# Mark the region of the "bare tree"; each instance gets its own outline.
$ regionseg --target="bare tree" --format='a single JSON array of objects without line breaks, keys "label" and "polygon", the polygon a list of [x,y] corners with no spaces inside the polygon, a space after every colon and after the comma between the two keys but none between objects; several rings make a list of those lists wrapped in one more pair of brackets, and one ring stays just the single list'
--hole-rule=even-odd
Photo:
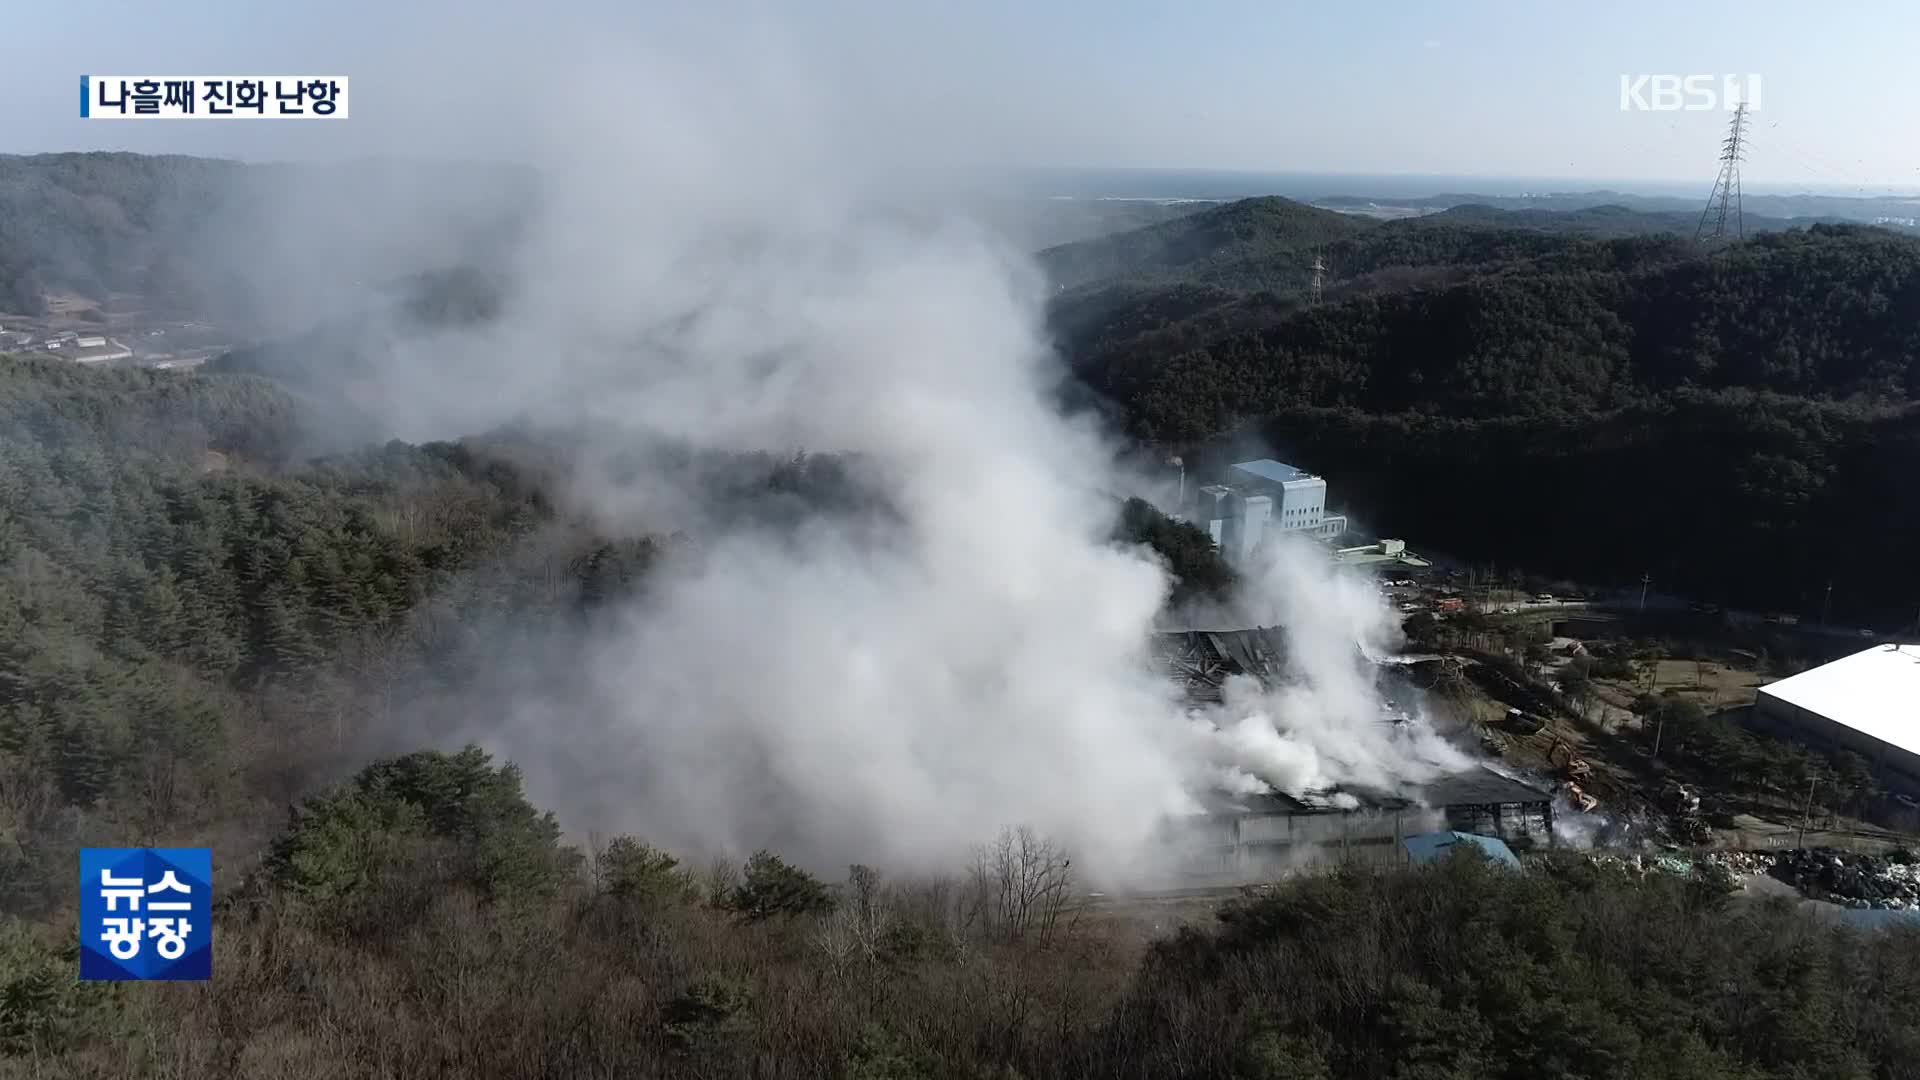
[{"label": "bare tree", "polygon": [[1046,943],[1074,915],[1075,899],[1070,857],[1058,845],[1027,827],[1003,829],[994,842],[978,851],[970,875],[970,923],[978,927],[984,936],[1007,941],[1038,940]]},{"label": "bare tree", "polygon": [[740,880],[739,867],[725,858],[715,857],[699,880],[699,892],[711,907],[724,907]]},{"label": "bare tree", "polygon": [[838,979],[856,965],[871,970],[879,961],[885,936],[894,919],[892,898],[883,890],[879,874],[870,867],[856,864],[850,867],[841,903],[821,919],[814,935],[814,944],[825,960],[829,974]]}]

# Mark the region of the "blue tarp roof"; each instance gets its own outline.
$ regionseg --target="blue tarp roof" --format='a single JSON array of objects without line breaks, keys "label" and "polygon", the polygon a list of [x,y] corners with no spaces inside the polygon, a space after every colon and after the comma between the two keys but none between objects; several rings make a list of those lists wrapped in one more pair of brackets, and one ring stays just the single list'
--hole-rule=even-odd
[{"label": "blue tarp roof", "polygon": [[1920,911],[1907,910],[1838,908],[1831,912],[1832,918],[1862,930],[1879,930],[1905,926],[1920,929]]},{"label": "blue tarp roof", "polygon": [[1463,843],[1476,845],[1492,861],[1518,869],[1521,864],[1505,842],[1495,837],[1449,831],[1424,834],[1404,838],[1403,844],[1413,861],[1422,864],[1432,862],[1447,855],[1453,847]]}]

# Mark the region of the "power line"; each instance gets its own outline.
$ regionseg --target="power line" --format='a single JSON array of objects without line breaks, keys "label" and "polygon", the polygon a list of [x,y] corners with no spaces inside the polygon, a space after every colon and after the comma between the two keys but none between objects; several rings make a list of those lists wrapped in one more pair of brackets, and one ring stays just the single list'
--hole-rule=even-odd
[{"label": "power line", "polygon": [[1696,231],[1695,242],[1726,240],[1729,213],[1733,220],[1734,234],[1737,239],[1744,239],[1739,166],[1744,157],[1744,144],[1748,105],[1743,101],[1736,106],[1720,154],[1720,170]]}]

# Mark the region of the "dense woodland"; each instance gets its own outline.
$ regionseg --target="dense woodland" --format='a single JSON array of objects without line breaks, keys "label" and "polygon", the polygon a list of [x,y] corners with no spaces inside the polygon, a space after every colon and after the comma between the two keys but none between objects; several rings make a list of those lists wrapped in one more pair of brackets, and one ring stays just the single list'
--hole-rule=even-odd
[{"label": "dense woodland", "polygon": [[[1573,866],[1514,875],[1468,859],[1436,869],[1304,879],[1141,953],[1137,928],[1077,902],[1064,854],[1026,833],[984,838],[979,862],[947,879],[891,881],[864,867],[827,882],[764,852],[741,866],[683,864],[637,837],[601,837],[576,850],[522,793],[517,772],[479,752],[407,751],[362,764],[385,733],[427,738],[435,715],[474,707],[495,653],[589,626],[604,603],[673,570],[674,537],[607,537],[572,519],[550,490],[554,463],[514,436],[416,447],[397,443],[303,463],[278,455],[300,412],[274,385],[255,377],[85,370],[62,362],[11,359],[0,368],[4,458],[0,663],[0,1068],[33,1075],[1018,1077],[1023,1076],[1915,1077],[1920,934],[1872,940],[1725,897],[1711,881],[1637,880]],[[74,849],[146,842],[213,845],[219,877],[218,978],[200,986],[76,984],[71,977]],[[813,513],[871,513],[854,461],[762,458],[688,463],[743,513],[774,525]],[[1116,539],[1159,546],[1200,595],[1223,584],[1193,533],[1134,503],[1117,513]],[[519,643],[474,630],[518,625]]]},{"label": "dense woodland", "polygon": [[[1139,927],[1078,901],[1067,854],[1025,831],[983,838],[978,861],[948,879],[894,880],[863,866],[821,878],[766,851],[738,866],[686,863],[637,836],[563,843],[560,824],[525,799],[516,770],[481,753],[420,750],[493,695],[500,654],[549,658],[555,700],[565,700],[568,644],[700,549],[673,529],[621,529],[575,512],[565,497],[570,434],[512,431],[421,447],[392,441],[309,459],[310,405],[289,392],[279,351],[192,376],[0,357],[0,1075],[1086,1077],[1914,1078],[1920,1074],[1920,933],[1869,938],[1728,895],[1713,879],[1638,878],[1573,862],[1512,874],[1465,856],[1432,869],[1306,877],[1230,908],[1216,925],[1145,944]],[[1336,493],[1408,537],[1565,573],[1656,573],[1790,594],[1824,557],[1895,597],[1915,572],[1892,558],[1920,534],[1906,485],[1916,453],[1914,246],[1873,230],[1827,228],[1770,236],[1707,258],[1662,235],[1599,238],[1431,221],[1391,230],[1286,204],[1199,213],[1196,234],[1110,244],[1058,302],[1055,319],[1083,393],[1143,438],[1216,452],[1215,437],[1251,430],[1334,479]],[[213,846],[218,888],[216,980],[192,986],[75,983],[73,868],[78,847],[149,843]],[[825,515],[885,530],[889,509],[847,457],[667,456],[649,447],[648,467],[678,469],[714,497],[714,522],[783,529]],[[1116,506],[1114,541],[1155,547],[1179,576],[1177,602],[1216,598],[1232,581],[1201,535],[1137,502]],[[1332,250],[1368,277],[1304,311],[1293,253]],[[420,319],[485,319],[458,276],[426,291]]]},{"label": "dense woodland", "polygon": [[1815,614],[1831,580],[1835,615],[1890,627],[1911,624],[1920,605],[1920,568],[1900,555],[1920,542],[1920,509],[1902,481],[1920,460],[1920,241],[1862,226],[1823,226],[1764,235],[1710,254],[1662,233],[1607,239],[1535,229],[1479,228],[1445,222],[1446,214],[1358,231],[1329,247],[1356,277],[1334,281],[1322,306],[1308,309],[1299,290],[1327,222],[1289,232],[1286,222],[1321,212],[1294,205],[1251,213],[1241,203],[1193,217],[1228,216],[1202,233],[1238,236],[1187,280],[1159,284],[1197,265],[1175,241],[1110,238],[1100,253],[1126,252],[1110,281],[1083,284],[1055,300],[1054,326],[1078,381],[1073,398],[1103,409],[1134,433],[1213,463],[1258,444],[1330,478],[1334,494],[1358,520],[1431,549],[1612,585],[1650,573],[1669,591],[1740,605]]},{"label": "dense woodland", "polygon": [[239,166],[231,162],[186,157],[125,154],[61,154],[25,158],[0,154],[0,311],[33,315],[44,311],[46,291],[72,292],[101,299],[115,292],[149,291],[164,296],[170,292],[184,241],[198,229]]}]

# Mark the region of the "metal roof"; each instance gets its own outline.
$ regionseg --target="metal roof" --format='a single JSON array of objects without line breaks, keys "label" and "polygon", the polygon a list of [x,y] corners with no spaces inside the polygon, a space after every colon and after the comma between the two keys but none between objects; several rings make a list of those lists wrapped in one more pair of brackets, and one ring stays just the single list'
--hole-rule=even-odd
[{"label": "metal roof", "polygon": [[1231,816],[1297,815],[1342,812],[1339,796],[1350,796],[1359,803],[1358,811],[1396,810],[1417,804],[1437,808],[1478,805],[1552,802],[1551,793],[1499,774],[1481,766],[1400,792],[1347,784],[1334,790],[1304,792],[1297,796],[1278,792],[1214,798],[1210,811]]},{"label": "metal roof", "polygon": [[1265,480],[1276,483],[1284,483],[1317,478],[1313,474],[1273,459],[1259,459],[1232,464],[1229,469],[1251,474]]},{"label": "metal roof", "polygon": [[1437,832],[1408,837],[1403,840],[1403,845],[1414,862],[1424,864],[1443,858],[1459,845],[1466,844],[1476,846],[1493,861],[1517,869],[1522,865],[1507,844],[1498,838],[1458,832]]},{"label": "metal roof", "polygon": [[1428,783],[1420,791],[1419,800],[1430,806],[1478,805],[1547,802],[1553,799],[1549,792],[1481,766],[1461,773],[1445,776]]},{"label": "metal roof", "polygon": [[1876,646],[1760,688],[1759,694],[1805,709],[1831,721],[1911,753],[1920,754],[1920,646],[1891,644]]}]

